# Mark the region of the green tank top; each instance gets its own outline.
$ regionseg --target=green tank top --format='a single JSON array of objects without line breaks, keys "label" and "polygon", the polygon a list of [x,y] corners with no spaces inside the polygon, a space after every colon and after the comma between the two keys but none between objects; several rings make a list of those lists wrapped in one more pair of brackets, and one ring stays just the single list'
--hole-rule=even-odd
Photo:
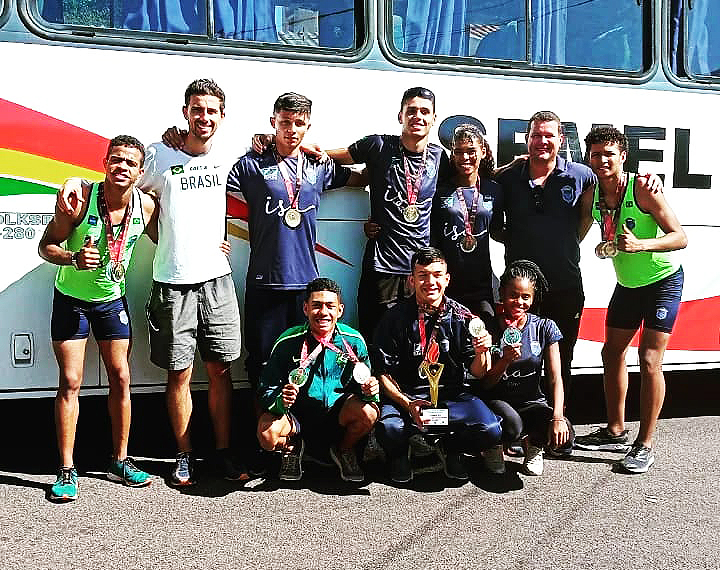
[{"label": "green tank top", "polygon": [[[111,281],[106,273],[109,260],[109,255],[104,223],[98,207],[98,197],[99,183],[93,183],[85,216],[66,241],[66,250],[77,251],[83,247],[86,237],[91,236],[100,254],[100,266],[94,270],[77,270],[72,266],[60,266],[55,279],[55,287],[62,293],[81,300],[97,302],[117,299],[125,294],[125,278],[118,282]],[[130,205],[129,222],[125,247],[122,260],[122,264],[127,270],[137,238],[143,233],[145,226],[141,199],[138,189],[133,189]],[[113,231],[116,238],[120,228],[116,226]]]},{"label": "green tank top", "polygon": [[[674,273],[680,267],[671,252],[646,252],[628,253],[620,251],[616,257],[612,258],[618,282],[625,287],[636,288],[654,283]],[[660,237],[665,234],[651,215],[642,211],[637,205],[634,194],[634,188],[635,174],[629,174],[628,185],[621,207],[615,235],[623,233],[623,223],[640,239],[646,239]],[[601,215],[599,207],[599,185],[595,186],[592,215],[596,221],[601,222]]]}]

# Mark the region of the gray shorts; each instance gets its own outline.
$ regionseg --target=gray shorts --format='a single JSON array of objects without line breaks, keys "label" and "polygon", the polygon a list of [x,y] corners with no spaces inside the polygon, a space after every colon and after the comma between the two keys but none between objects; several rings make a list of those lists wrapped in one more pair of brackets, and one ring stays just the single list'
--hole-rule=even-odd
[{"label": "gray shorts", "polygon": [[148,321],[151,352],[150,359],[155,365],[168,370],[184,370],[193,364],[196,346],[203,361],[229,362],[239,358],[241,349],[239,308],[232,278],[229,274],[202,283],[194,284],[169,284],[154,281],[146,309]]}]

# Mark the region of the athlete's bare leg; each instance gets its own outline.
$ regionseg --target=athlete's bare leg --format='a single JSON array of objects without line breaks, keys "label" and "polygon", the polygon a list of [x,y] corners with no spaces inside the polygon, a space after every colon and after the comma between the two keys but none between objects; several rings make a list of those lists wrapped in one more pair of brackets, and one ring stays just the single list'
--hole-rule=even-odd
[{"label": "athlete's bare leg", "polygon": [[127,452],[131,419],[130,380],[129,358],[130,348],[130,339],[117,339],[113,340],[98,341],[101,356],[107,372],[109,384],[108,409],[111,421],[113,450],[113,459],[124,460],[127,456]]},{"label": "athlete's bare leg", "polygon": [[378,409],[374,404],[368,403],[363,401],[355,395],[351,395],[345,402],[342,407],[339,416],[339,423],[344,429],[344,434],[342,439],[338,446],[339,450],[344,451],[351,450],[359,440],[370,432],[378,417]]},{"label": "athlete's bare leg", "polygon": [[208,403],[210,415],[212,421],[215,437],[216,449],[225,449],[229,447],[230,443],[232,396],[231,362],[224,362],[211,361],[205,363],[209,377],[208,396]]},{"label": "athlete's bare leg", "polygon": [[628,347],[636,331],[634,330],[606,327],[605,332],[606,341],[602,349],[602,357],[604,369],[603,379],[608,419],[608,430],[615,435],[620,434],[625,428],[625,403],[628,386],[628,375],[626,363],[626,355]]},{"label": "athlete's bare leg", "polygon": [[639,346],[639,357],[641,377],[641,409],[640,426],[637,441],[648,447],[653,448],[653,439],[659,415],[664,401],[666,385],[662,367],[663,357],[671,334],[650,329],[643,329]]},{"label": "athlete's bare leg", "polygon": [[166,389],[166,397],[168,412],[172,430],[175,437],[179,452],[189,452],[192,448],[190,434],[190,420],[192,412],[192,400],[190,390],[190,382],[192,374],[192,366],[185,369],[174,371],[168,370],[168,381]]},{"label": "athlete's bare leg", "polygon": [[55,412],[56,434],[61,463],[65,467],[74,466],[73,453],[79,409],[79,392],[83,378],[85,350],[87,339],[73,339],[62,341],[53,341],[53,347],[59,368],[59,385],[55,400]]}]

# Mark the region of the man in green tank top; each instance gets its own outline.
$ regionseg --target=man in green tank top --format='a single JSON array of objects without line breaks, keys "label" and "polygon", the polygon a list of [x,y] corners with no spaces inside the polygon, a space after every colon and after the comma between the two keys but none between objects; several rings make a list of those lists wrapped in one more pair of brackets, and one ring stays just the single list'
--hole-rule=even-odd
[{"label": "man in green tank top", "polygon": [[143,145],[133,137],[122,135],[111,140],[104,161],[105,177],[102,183],[83,183],[82,195],[74,200],[72,212],[66,213],[58,207],[39,244],[39,254],[43,259],[60,267],[56,276],[51,329],[54,350],[60,371],[59,386],[55,402],[56,429],[61,462],[57,480],[50,489],[50,499],[65,501],[77,499],[77,472],[72,458],[79,407],[79,392],[83,378],[85,348],[91,327],[107,371],[109,386],[109,410],[112,428],[113,457],[107,474],[109,479],[131,486],[144,486],[150,483],[150,475],[138,469],[127,455],[131,413],[129,357],[131,330],[125,292],[125,274],[137,239],[145,231],[154,242],[158,237],[155,199],[135,189],[135,182],[143,171],[145,152]]},{"label": "man in green tank top", "polygon": [[[602,241],[596,248],[597,257],[612,259],[618,281],[607,311],[605,341],[602,352],[608,425],[575,440],[575,447],[588,450],[629,451],[619,463],[619,468],[630,473],[645,473],[655,461],[653,437],[665,394],[665,381],[662,369],[663,358],[679,308],[683,282],[683,269],[670,252],[687,247],[687,237],[662,192],[650,190],[646,178],[624,172],[623,165],[627,156],[627,140],[624,134],[612,127],[595,127],[585,139],[590,165],[599,180],[595,192],[584,195],[581,207],[580,235],[585,235],[594,220],[600,224]],[[629,345],[642,324],[638,352],[641,377],[641,415],[639,432],[633,444],[629,446],[628,432],[625,428],[625,402],[628,386],[628,375],[625,358]]]}]

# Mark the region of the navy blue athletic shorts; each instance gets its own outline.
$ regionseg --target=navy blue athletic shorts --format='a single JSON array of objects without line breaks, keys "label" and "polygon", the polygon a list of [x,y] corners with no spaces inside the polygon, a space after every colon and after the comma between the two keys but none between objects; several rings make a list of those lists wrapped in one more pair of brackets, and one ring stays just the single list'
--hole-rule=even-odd
[{"label": "navy blue athletic shorts", "polygon": [[83,339],[88,338],[90,327],[96,340],[106,340],[127,339],[131,338],[131,326],[127,302],[124,296],[114,300],[97,302],[85,301],[66,295],[55,289],[54,294],[51,322],[51,337],[53,341],[60,341],[76,339]]},{"label": "navy blue athletic shorts", "polygon": [[642,287],[630,288],[617,284],[609,305],[606,317],[606,326],[619,329],[634,330],[638,329],[642,323],[643,327],[671,334],[679,309],[684,280],[684,274],[681,266],[676,272],[654,283]]}]

